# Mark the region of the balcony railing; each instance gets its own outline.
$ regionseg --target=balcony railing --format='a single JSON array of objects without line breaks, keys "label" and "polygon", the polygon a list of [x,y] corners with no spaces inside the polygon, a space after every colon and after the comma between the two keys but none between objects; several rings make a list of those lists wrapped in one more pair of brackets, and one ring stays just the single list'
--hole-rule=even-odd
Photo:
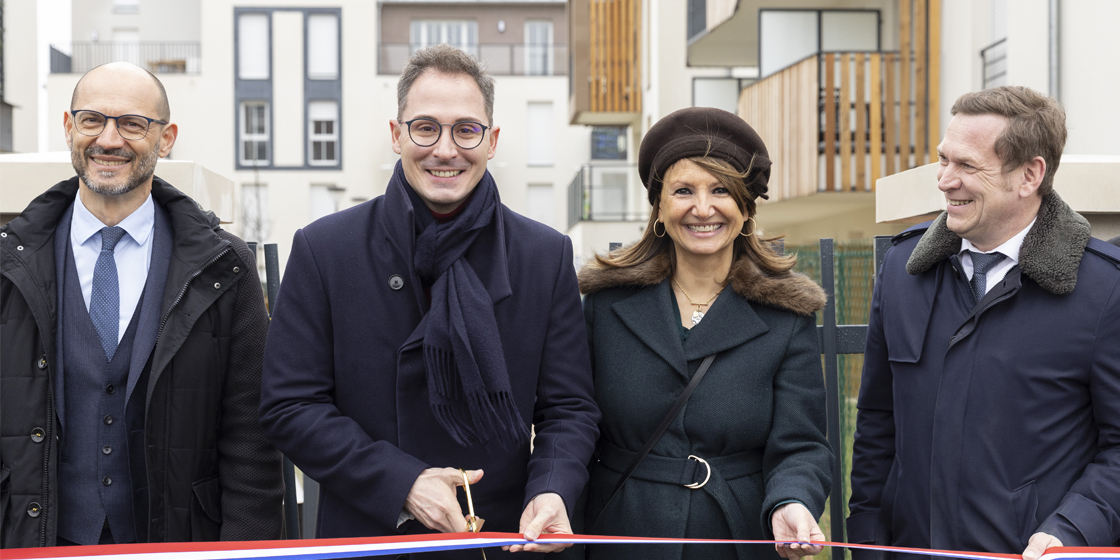
[{"label": "balcony railing", "polygon": [[568,190],[568,229],[580,221],[644,221],[648,218],[649,208],[636,166],[632,164],[617,163],[619,164],[583,164],[570,184]]},{"label": "balcony railing", "polygon": [[95,42],[77,42],[67,45],[52,45],[50,52],[51,73],[74,73],[83,74],[93,68],[106,63],[122,61],[136,64],[154,73],[181,73],[196,74],[200,72],[200,44],[196,42],[151,42],[129,43]]},{"label": "balcony railing", "polygon": [[[460,48],[485,64],[488,72],[496,76],[567,76],[568,54],[567,47],[563,44],[541,45],[509,44],[474,44]],[[418,44],[400,43],[380,43],[378,73],[384,75],[399,75],[411,54],[423,46]]]}]

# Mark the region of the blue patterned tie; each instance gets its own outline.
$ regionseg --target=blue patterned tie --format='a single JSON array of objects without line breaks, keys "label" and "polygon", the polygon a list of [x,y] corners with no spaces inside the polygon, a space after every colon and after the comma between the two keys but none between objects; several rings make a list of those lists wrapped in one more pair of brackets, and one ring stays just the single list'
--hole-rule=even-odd
[{"label": "blue patterned tie", "polygon": [[102,242],[101,251],[95,264],[90,305],[90,316],[102,343],[107,359],[111,361],[118,344],[120,301],[119,287],[117,270],[113,252],[116,245],[125,233],[125,229],[118,227],[106,227],[101,230]]},{"label": "blue patterned tie", "polygon": [[1005,258],[1003,254],[998,252],[992,253],[980,253],[973,251],[969,251],[972,260],[973,270],[973,275],[970,281],[971,292],[974,297],[974,302],[978,303],[986,293],[986,275],[988,271]]}]

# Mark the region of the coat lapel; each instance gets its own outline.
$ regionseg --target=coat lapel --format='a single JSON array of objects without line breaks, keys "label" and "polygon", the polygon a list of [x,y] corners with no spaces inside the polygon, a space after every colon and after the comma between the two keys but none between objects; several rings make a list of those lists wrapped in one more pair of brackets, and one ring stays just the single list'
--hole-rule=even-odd
[{"label": "coat lapel", "polygon": [[624,324],[643,342],[683,376],[688,377],[687,363],[677,327],[672,320],[673,312],[671,307],[669,282],[666,280],[653,287],[637,291],[635,295],[612,304],[613,310]]},{"label": "coat lapel", "polygon": [[166,212],[160,205],[156,203],[151,260],[140,306],[140,314],[138,328],[134,339],[126,392],[126,402],[130,399],[150,354],[155,345],[161,318],[162,296],[165,287],[173,242],[169,218]]},{"label": "coat lapel", "polygon": [[728,288],[714,303],[701,322],[693,328],[683,347],[684,358],[689,361],[696,360],[743,344],[750,340],[766,333],[769,329],[767,325],[757,314],[748,300]]}]

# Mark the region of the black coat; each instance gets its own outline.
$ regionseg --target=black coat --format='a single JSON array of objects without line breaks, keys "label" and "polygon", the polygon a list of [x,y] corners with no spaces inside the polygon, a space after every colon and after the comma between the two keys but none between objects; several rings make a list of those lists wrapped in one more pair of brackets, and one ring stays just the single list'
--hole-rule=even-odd
[{"label": "black coat", "polygon": [[[262,351],[268,324],[254,258],[243,241],[221,229],[214,214],[204,214],[193,200],[156,176],[152,189],[153,200],[168,212],[173,233],[172,253],[161,308],[162,328],[142,374],[147,391],[136,391],[131,397],[144,399],[144,417],[129,424],[130,432],[143,431],[143,445],[129,445],[130,462],[146,465],[146,484],[135,480],[137,533],[148,542],[269,539],[280,537],[282,488],[279,453],[263,438],[257,419]],[[54,246],[56,226],[78,192],[78,178],[59,183],[34,200],[18,218],[0,228],[2,252],[0,288],[2,363],[0,370],[0,491],[0,536],[3,547],[54,546],[57,535],[57,483],[60,428],[53,396],[57,302]]]},{"label": "black coat", "polygon": [[391,186],[384,196],[318,220],[296,233],[268,338],[260,419],[270,439],[321,487],[318,532],[320,538],[388,535],[429,531],[414,520],[396,527],[407,495],[420,472],[429,467],[483,468],[484,478],[472,488],[473,504],[487,531],[517,531],[525,502],[541,492],[555,492],[563,498],[570,512],[586,481],[586,470],[598,433],[599,412],[592,398],[590,367],[570,241],[558,232],[501,207],[500,219],[483,230],[465,256],[491,295],[516,407],[522,419],[536,428],[531,455],[528,439],[514,451],[457,445],[432,415],[422,352],[423,328],[417,328],[429,305],[413,264],[415,233],[412,202],[404,189]]},{"label": "black coat", "polygon": [[[853,456],[851,514],[847,521],[850,542],[1019,554],[1036,531],[1054,535],[1066,546],[1111,546],[1120,539],[1120,341],[1120,249],[1089,237],[1089,225],[1054,194],[1044,199],[1035,224],[1024,239],[1017,266],[975,306],[967,278],[952,257],[960,251],[961,239],[946,228],[944,214],[930,226],[917,226],[897,236],[884,258],[872,302]],[[964,308],[966,318],[950,310]]]},{"label": "black coat", "polygon": [[[832,455],[825,434],[825,396],[819,346],[813,312],[824,305],[824,292],[804,275],[766,276],[748,259],[740,259],[732,269],[732,281],[682,345],[665,259],[657,259],[626,271],[581,271],[581,288],[588,293],[583,304],[591,342],[597,399],[604,414],[598,462],[592,469],[587,506],[588,530],[599,534],[678,538],[772,539],[768,516],[777,505],[788,500],[800,501],[818,518],[830,490]],[[718,354],[685,407],[614,501],[603,509],[622,473],[685,388],[705,355]],[[736,557],[731,547],[663,545],[652,546],[600,545],[591,549],[591,558],[701,558]],[[740,557],[776,558],[773,546],[742,547]],[[711,466],[710,479],[700,490],[683,486],[704,481],[709,469],[688,456],[704,458]]]}]

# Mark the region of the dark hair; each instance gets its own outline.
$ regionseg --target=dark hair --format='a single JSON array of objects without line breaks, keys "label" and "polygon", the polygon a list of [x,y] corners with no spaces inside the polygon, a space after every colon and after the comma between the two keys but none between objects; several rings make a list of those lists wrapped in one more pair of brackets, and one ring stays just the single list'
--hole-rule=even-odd
[{"label": "dark hair", "polygon": [[[654,228],[659,218],[659,203],[663,190],[658,188],[645,231],[637,242],[604,255],[596,255],[591,266],[602,269],[627,268],[642,264],[666,253],[674,270],[676,265],[672,239],[668,235],[656,236]],[[797,257],[777,254],[772,244],[784,237],[778,236],[760,239],[761,230],[755,226],[756,220],[748,219],[745,224],[746,236],[738,235],[734,243],[734,260],[741,258],[750,258],[766,273],[774,275],[783,274],[793,269]],[[752,219],[756,212],[757,203],[747,183],[752,171],[753,161],[746,170],[740,171],[723,159],[705,155],[684,158],[670,165],[668,170],[684,159],[692,161],[711,174],[727,189],[745,217]]]},{"label": "dark hair", "polygon": [[141,67],[134,64],[125,62],[126,63],[108,63],[100,65],[92,69],[85,73],[75,86],[72,95],[70,109],[75,111],[81,85],[85,78],[95,71],[109,64],[126,64],[142,71],[155,83],[159,94],[156,105],[157,116],[159,120],[170,121],[170,110],[169,103],[166,91],[161,81],[153,74],[149,71]]},{"label": "dark hair", "polygon": [[1045,173],[1038,190],[1040,196],[1044,197],[1052,191],[1054,176],[1059,165],[1067,135],[1064,108],[1057,100],[1022,86],[1002,86],[995,88],[965,94],[956,100],[951,110],[952,115],[998,115],[1009,119],[1009,124],[995,141],[994,150],[1001,161],[1003,174],[1010,172],[1040,155],[1046,163]]},{"label": "dark hair", "polygon": [[397,87],[398,107],[397,121],[402,120],[409,92],[415,81],[426,71],[430,69],[446,74],[465,74],[476,82],[483,96],[488,127],[493,125],[494,81],[478,61],[460,49],[446,44],[437,44],[417,51],[409,58],[403,70]]}]

